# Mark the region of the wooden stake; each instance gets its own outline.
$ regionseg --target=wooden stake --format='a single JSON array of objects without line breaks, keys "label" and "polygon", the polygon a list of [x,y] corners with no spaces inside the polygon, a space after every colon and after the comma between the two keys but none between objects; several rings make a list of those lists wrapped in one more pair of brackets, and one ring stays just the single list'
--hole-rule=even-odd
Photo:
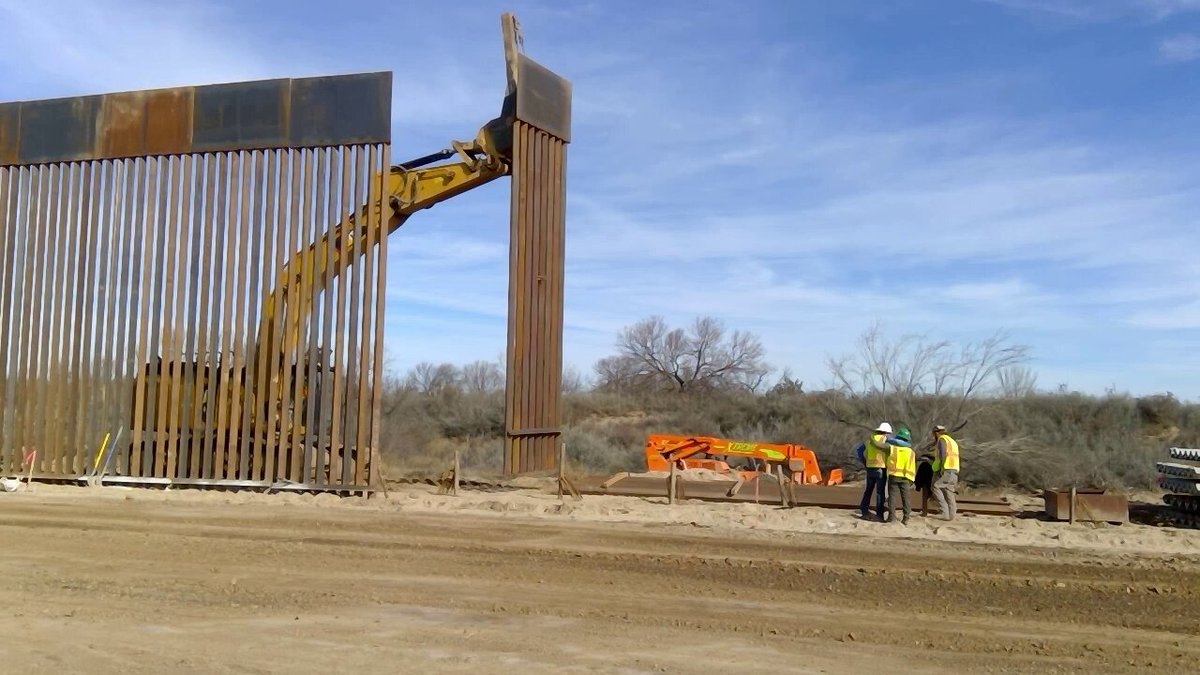
[{"label": "wooden stake", "polygon": [[458,449],[456,449],[454,455],[454,459],[452,491],[452,495],[457,495],[460,482],[460,453]]},{"label": "wooden stake", "polygon": [[385,475],[383,466],[382,453],[378,452],[375,448],[371,448],[368,452],[369,460],[371,468],[370,473],[374,475],[368,479],[368,484],[377,485],[381,487],[385,498],[389,498],[389,493],[387,485],[387,480]]},{"label": "wooden stake", "polygon": [[1074,525],[1075,521],[1076,503],[1077,492],[1076,487],[1072,486],[1070,492],[1069,515],[1069,524]]},{"label": "wooden stake", "polygon": [[566,447],[565,443],[559,443],[559,451],[557,473],[557,496],[561,501],[564,496],[565,464],[566,458]]},{"label": "wooden stake", "polygon": [[776,470],[780,494],[780,505],[786,508],[790,506],[787,489],[788,489],[787,480],[784,474],[784,470],[782,466],[777,466]]},{"label": "wooden stake", "polygon": [[676,500],[677,480],[677,467],[675,462],[671,462],[668,486],[668,498],[669,504],[674,505]]},{"label": "wooden stake", "polygon": [[32,487],[32,475],[34,466],[36,462],[37,451],[35,448],[27,458],[28,470],[26,483],[27,487],[27,491],[31,491]]}]

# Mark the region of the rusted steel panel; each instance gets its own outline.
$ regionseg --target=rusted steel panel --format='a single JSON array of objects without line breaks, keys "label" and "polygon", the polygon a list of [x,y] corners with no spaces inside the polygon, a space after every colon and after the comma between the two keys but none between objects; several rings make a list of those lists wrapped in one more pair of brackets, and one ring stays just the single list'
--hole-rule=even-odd
[{"label": "rusted steel panel", "polygon": [[312,283],[308,296],[308,328],[305,346],[305,408],[304,415],[305,481],[317,484],[326,484],[324,466],[325,462],[324,443],[319,433],[320,405],[320,378],[323,374],[322,358],[320,358],[320,335],[322,335],[320,303],[323,294],[319,292],[328,277],[328,270],[322,271],[323,257],[318,244],[325,234],[325,212],[329,196],[329,152],[319,148],[312,155],[313,164],[312,215],[308,224],[307,247],[311,247],[313,254],[308,270]]},{"label": "rusted steel panel", "polygon": [[[1128,500],[1123,494],[1107,494],[1102,491],[1076,491],[1074,515],[1075,520],[1091,522],[1110,522],[1119,523],[1128,522]],[[1069,519],[1071,508],[1071,490],[1044,490],[1043,495],[1045,513],[1052,519],[1064,521]]]},{"label": "rusted steel panel", "polygon": [[46,384],[47,390],[45,443],[46,469],[55,473],[66,471],[64,464],[67,458],[67,449],[62,442],[61,431],[64,419],[64,373],[60,356],[63,337],[63,310],[69,265],[65,264],[64,247],[70,215],[70,164],[57,164],[53,189],[55,193],[50,226],[50,245],[47,252],[49,257],[49,292],[43,296],[44,310],[47,316],[46,322],[48,330],[41,336],[47,347],[46,367],[47,371]]},{"label": "rusted steel panel", "polygon": [[56,191],[53,184],[58,170],[55,165],[40,166],[38,186],[37,245],[35,253],[36,274],[34,287],[31,293],[31,308],[35,320],[30,321],[29,336],[32,346],[30,370],[32,396],[29,397],[30,415],[28,430],[28,443],[22,444],[38,452],[34,460],[34,472],[45,473],[49,451],[45,436],[47,412],[46,400],[47,360],[47,346],[45,342],[48,326],[45,298],[50,290],[50,265],[52,261],[49,248],[52,241],[51,232]]},{"label": "rusted steel panel", "polygon": [[129,157],[145,154],[146,118],[145,92],[127,92],[103,96],[100,100],[100,110],[96,135],[98,157]]},{"label": "rusted steel panel", "polygon": [[571,86],[569,82],[523,54],[518,54],[518,88],[516,116],[519,121],[552,135],[564,142],[571,142]]},{"label": "rusted steel panel", "polygon": [[[271,417],[267,394],[273,369],[270,365],[270,352],[259,343],[265,336],[261,330],[254,335],[256,341],[253,367],[254,387],[253,424],[256,464],[251,478],[258,480],[272,480],[275,463],[268,448],[274,448],[270,438],[272,428],[267,427]],[[274,262],[276,247],[275,242],[276,220],[275,207],[279,181],[279,151],[267,151],[263,156],[264,164],[261,212],[256,226],[261,242],[261,248],[255,256],[261,263],[256,281],[260,296],[270,291],[277,273]],[[267,309],[266,304],[259,304],[257,323],[261,327]]]},{"label": "rusted steel panel", "polygon": [[288,310],[296,305],[298,289],[286,267],[297,250],[299,207],[302,184],[302,156],[300,151],[294,149],[289,152],[288,194],[286,219],[280,219],[287,224],[281,235],[284,239],[284,258],[280,265],[283,288],[275,309],[276,315],[275,319],[278,350],[272,350],[273,362],[278,357],[279,401],[279,436],[276,466],[277,475],[291,480],[291,460],[293,453],[291,428],[292,420],[291,407],[293,400],[292,372],[290,358],[290,347],[287,340]]},{"label": "rusted steel panel", "polygon": [[289,84],[287,80],[267,80],[263,81],[196,87],[195,97],[192,144],[195,151],[212,151],[227,148],[268,148],[288,146],[288,130]]},{"label": "rusted steel panel", "polygon": [[11,447],[7,429],[7,415],[8,387],[13,378],[9,369],[11,341],[8,325],[10,283],[13,264],[12,251],[11,223],[13,218],[11,203],[15,169],[0,167],[0,470],[5,470],[4,464],[3,449]]},{"label": "rusted steel panel", "polygon": [[20,275],[15,281],[16,287],[13,300],[14,316],[12,329],[16,342],[15,395],[11,398],[14,417],[13,438],[7,470],[11,472],[17,469],[22,450],[30,442],[27,423],[29,416],[29,403],[32,393],[29,384],[31,337],[29,326],[32,322],[32,285],[35,278],[37,218],[37,185],[40,167],[20,168],[20,205],[17,237],[19,244]]},{"label": "rusted steel panel", "polygon": [[147,441],[146,430],[148,426],[151,394],[148,382],[153,379],[153,371],[150,366],[149,337],[151,331],[149,316],[152,293],[152,282],[156,258],[153,254],[154,216],[154,199],[158,192],[158,159],[148,159],[145,164],[146,175],[145,200],[138,219],[138,224],[144,233],[142,243],[143,257],[140,266],[141,271],[139,289],[136,362],[137,376],[134,397],[129,468],[129,475],[138,477],[151,474],[146,471],[147,456],[146,447]]},{"label": "rusted steel panel", "polygon": [[173,89],[152,90],[143,92],[145,105],[144,153],[149,155],[180,154],[192,151],[193,113],[195,92],[193,88],[175,88]]},{"label": "rusted steel panel", "polygon": [[70,169],[68,196],[67,226],[62,234],[64,249],[60,259],[67,267],[64,283],[65,298],[62,305],[60,355],[65,389],[61,401],[62,409],[58,431],[61,435],[59,443],[65,448],[68,458],[60,470],[73,473],[81,470],[87,455],[82,444],[75,443],[79,391],[78,360],[77,356],[80,339],[77,320],[79,313],[79,298],[83,273],[81,267],[73,262],[80,259],[82,237],[86,232],[80,213],[80,205],[83,201],[82,177],[85,164],[73,163]]},{"label": "rusted steel panel", "polygon": [[548,470],[556,465],[560,423],[558,399],[561,385],[562,279],[564,272],[563,240],[565,205],[564,184],[565,142],[519,120],[514,126],[514,147],[510,247],[509,339],[507,369],[505,474],[511,475]]},{"label": "rusted steel panel", "polygon": [[[365,252],[360,228],[355,227],[350,248],[350,259],[352,263],[346,269],[342,277],[347,281],[348,296],[346,372],[346,398],[344,426],[345,441],[342,450],[342,483],[351,483],[353,474],[352,456],[359,446],[358,432],[359,388],[361,374],[357,357],[361,349],[360,338],[361,324],[359,319],[360,301],[363,290],[362,269],[359,264]],[[365,148],[360,146],[353,149],[352,204],[361,205],[366,203],[365,177]]]},{"label": "rusted steel panel", "polygon": [[185,444],[187,431],[183,424],[186,399],[184,394],[185,370],[190,373],[192,369],[188,363],[187,334],[187,291],[191,284],[189,248],[194,232],[192,220],[193,192],[193,155],[184,155],[182,159],[179,202],[176,219],[180,233],[175,245],[174,290],[170,329],[170,356],[172,364],[169,404],[170,412],[167,431],[169,435],[166,476],[186,479],[186,474],[178,470],[186,466],[186,451]]},{"label": "rusted steel panel", "polygon": [[20,116],[21,110],[21,103],[1,103],[0,108],[0,166],[14,165],[19,163]]},{"label": "rusted steel panel", "polygon": [[196,329],[195,346],[195,376],[192,384],[191,401],[188,411],[191,426],[189,469],[188,475],[197,478],[205,475],[205,458],[211,455],[211,424],[210,417],[204,414],[209,400],[213,358],[208,349],[212,333],[212,326],[210,320],[212,306],[213,278],[212,270],[213,260],[222,253],[214,250],[213,239],[213,229],[217,168],[217,155],[204,155],[203,160],[203,193],[197,185],[198,212],[197,239],[200,248],[197,264],[194,317]]},{"label": "rusted steel panel", "polygon": [[[341,274],[336,281],[337,293],[335,313],[334,349],[331,361],[334,370],[332,400],[330,442],[330,483],[340,483],[345,481],[343,470],[344,462],[340,461],[346,446],[344,427],[343,412],[346,402],[345,379],[345,366],[347,349],[345,337],[345,331],[347,296],[347,275]],[[350,148],[342,148],[339,153],[341,161],[340,182],[340,201],[342,214],[353,212],[357,208],[352,200],[351,184],[352,166]],[[338,244],[343,250],[339,250],[339,255],[346,255],[347,242],[343,238]]]},{"label": "rusted steel panel", "polygon": [[153,476],[166,476],[167,455],[171,440],[169,435],[170,395],[171,373],[175,368],[170,342],[173,307],[175,271],[174,267],[178,230],[171,225],[176,221],[179,201],[179,157],[173,156],[167,158],[165,175],[167,179],[162,186],[163,199],[160,210],[161,237],[157,249],[162,266],[156,277],[154,296],[156,311],[153,320],[152,347],[157,357],[155,363],[155,414],[153,418],[154,455],[152,472]]},{"label": "rusted steel panel", "polygon": [[[251,300],[248,287],[249,257],[249,203],[252,194],[253,158],[251,153],[244,151],[240,153],[240,186],[237,204],[237,256],[234,295],[230,301],[234,307],[234,319],[230,327],[233,335],[232,374],[235,388],[231,403],[229,440],[227,450],[230,454],[225,476],[229,478],[243,479],[246,466],[246,436],[241,422],[244,403],[247,338],[247,303]],[[231,202],[231,211],[235,208]]]},{"label": "rusted steel panel", "polygon": [[245,320],[238,323],[246,329],[241,341],[246,347],[240,370],[242,395],[238,468],[238,480],[247,480],[251,478],[250,474],[254,447],[251,408],[251,397],[254,385],[254,350],[252,326],[257,323],[258,301],[258,258],[262,253],[262,218],[259,214],[263,204],[262,189],[266,165],[263,152],[257,150],[247,156],[253,164],[253,170],[250,174],[250,186],[246,192],[242,193],[241,208],[246,220],[246,237],[242,242],[241,249],[247,252],[246,280],[240,287],[242,291],[237,300],[246,307]]},{"label": "rusted steel panel", "polygon": [[309,147],[390,142],[391,114],[391,72],[382,72],[291,80],[282,79],[118,93],[0,104],[0,165],[30,164],[126,158],[140,156],[295,147]]},{"label": "rusted steel panel", "polygon": [[24,164],[34,164],[81,159],[93,159],[95,155],[96,126],[101,104],[101,97],[97,96],[78,97],[26,102],[21,104],[20,120],[19,161]]},{"label": "rusted steel panel", "polygon": [[504,473],[509,476],[517,474],[523,465],[521,454],[523,438],[510,433],[520,426],[523,390],[520,386],[523,357],[521,346],[524,342],[523,308],[526,301],[526,296],[521,286],[521,281],[525,275],[523,268],[525,257],[521,247],[525,240],[524,229],[525,217],[524,204],[527,199],[524,185],[527,179],[525,170],[520,162],[527,153],[524,126],[514,124],[513,141],[514,162],[511,181],[509,285],[508,316],[508,344],[506,360],[506,437],[504,463]]},{"label": "rusted steel panel", "polygon": [[76,443],[77,447],[86,447],[91,436],[90,422],[97,407],[96,398],[96,361],[91,350],[93,332],[95,328],[95,313],[93,309],[95,285],[96,257],[94,253],[98,240],[99,202],[102,168],[98,162],[88,162],[84,164],[83,186],[83,202],[80,214],[80,229],[84,234],[84,254],[77,263],[82,272],[83,282],[79,290],[80,300],[76,316],[81,334],[81,340],[76,353],[80,374],[80,403],[76,413],[77,420]]},{"label": "rusted steel panel", "polygon": [[[117,330],[118,342],[118,366],[121,370],[123,381],[117,398],[118,412],[109,442],[115,445],[112,449],[112,472],[130,475],[132,470],[131,441],[129,432],[118,433],[133,417],[134,398],[131,392],[137,380],[136,375],[141,364],[137,359],[139,318],[138,313],[141,295],[140,283],[143,252],[139,242],[142,236],[147,189],[146,162],[140,158],[125,160],[129,181],[125,222],[118,235],[126,242],[122,257],[121,275],[123,290],[121,303],[122,311]],[[91,436],[86,446],[96,448],[102,443],[102,436]]]},{"label": "rusted steel panel", "polygon": [[188,224],[188,242],[181,248],[183,284],[180,284],[181,322],[181,344],[179,400],[176,414],[180,431],[176,477],[181,478],[197,475],[191,471],[195,461],[196,450],[194,438],[196,423],[192,412],[195,408],[195,384],[199,380],[198,335],[198,307],[202,250],[204,182],[205,155],[187,156],[184,160],[189,163],[186,182],[189,188],[184,214]]},{"label": "rusted steel panel", "polygon": [[282,419],[283,370],[279,356],[281,352],[282,316],[283,272],[289,251],[288,232],[288,214],[290,209],[292,149],[280,153],[277,159],[278,164],[277,209],[271,224],[274,229],[274,263],[272,267],[270,298],[273,310],[269,327],[264,319],[262,331],[268,335],[260,335],[259,339],[266,351],[270,366],[266,393],[267,399],[267,480],[279,476],[286,469],[286,464],[282,459],[282,441],[280,431]]},{"label": "rusted steel panel", "polygon": [[379,147],[369,146],[366,169],[363,175],[366,184],[366,229],[363,254],[361,261],[363,276],[361,319],[361,345],[359,353],[359,387],[357,397],[357,440],[354,450],[354,484],[361,485],[368,481],[369,477],[364,470],[368,460],[370,441],[370,418],[372,409],[371,390],[372,363],[374,332],[373,322],[375,273],[376,275],[375,259],[378,231],[383,227],[379,220],[382,212],[380,181],[375,177],[383,173],[379,164]]},{"label": "rusted steel panel", "polygon": [[[372,426],[367,460],[373,467],[369,474],[369,483],[374,487],[383,480],[380,431],[381,417],[381,405],[383,382],[383,349],[386,300],[388,240],[386,235],[380,238],[377,255],[375,323],[371,412]],[[385,225],[390,222],[392,213],[390,202],[390,196],[386,194],[387,176],[386,169],[391,166],[390,149],[386,144],[382,149],[382,159],[381,166],[384,170],[379,174],[381,200],[380,205],[380,222]]]},{"label": "rusted steel panel", "polygon": [[391,124],[392,76],[390,72],[326,77],[292,79],[291,87],[289,143],[295,147],[305,147],[386,142],[389,137]]},{"label": "rusted steel panel", "polygon": [[[36,476],[75,476],[91,470],[105,432],[119,448],[106,465],[108,474],[132,481],[298,481],[336,489],[358,490],[375,476],[371,463],[377,436],[385,277],[386,145],[331,148],[101,160],[0,169],[0,361],[0,435],[14,443],[3,459],[13,465],[23,447],[39,449]],[[277,285],[279,330],[272,331],[262,300]],[[346,233],[346,251],[314,246],[329,233]],[[337,352],[332,373],[325,368],[331,343]],[[290,157],[294,171],[282,171],[278,160]],[[336,423],[343,442],[332,442]],[[280,453],[263,452],[274,441]]]},{"label": "rusted steel panel", "polygon": [[296,270],[300,277],[292,282],[296,287],[295,304],[289,307],[288,332],[293,376],[292,387],[291,442],[292,446],[290,479],[299,482],[307,481],[307,461],[310,455],[308,448],[305,444],[306,394],[307,355],[305,333],[306,320],[311,301],[312,285],[310,281],[314,262],[311,256],[304,255],[310,244],[311,208],[314,174],[314,163],[313,150],[301,150],[303,170],[295,244],[292,248],[300,257],[301,263]]},{"label": "rusted steel panel", "polygon": [[114,366],[117,357],[115,328],[119,314],[124,310],[118,276],[121,251],[127,243],[121,235],[122,216],[126,200],[127,168],[121,159],[105,163],[111,177],[106,195],[107,199],[102,217],[103,227],[99,250],[103,258],[102,275],[98,283],[103,289],[103,309],[99,315],[99,331],[96,351],[101,367],[100,386],[103,405],[96,418],[97,427],[90,432],[89,437],[110,431],[115,435],[117,425],[123,424],[117,413],[117,398],[122,395],[125,386],[116,380],[119,374]]}]

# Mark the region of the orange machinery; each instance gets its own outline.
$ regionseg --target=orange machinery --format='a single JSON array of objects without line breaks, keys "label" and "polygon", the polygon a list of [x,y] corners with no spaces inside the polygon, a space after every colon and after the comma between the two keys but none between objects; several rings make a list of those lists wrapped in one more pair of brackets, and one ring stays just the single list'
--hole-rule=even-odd
[{"label": "orange machinery", "polygon": [[[775,466],[782,466],[793,483],[835,485],[842,483],[842,471],[834,468],[823,478],[814,452],[805,446],[794,444],[776,444],[735,441],[721,438],[662,435],[648,435],[646,445],[647,471],[669,471],[672,463],[682,469],[707,469],[722,473],[738,473],[743,478],[751,478],[762,470],[773,471]],[[731,468],[729,459],[744,459],[752,468],[748,470]]]}]

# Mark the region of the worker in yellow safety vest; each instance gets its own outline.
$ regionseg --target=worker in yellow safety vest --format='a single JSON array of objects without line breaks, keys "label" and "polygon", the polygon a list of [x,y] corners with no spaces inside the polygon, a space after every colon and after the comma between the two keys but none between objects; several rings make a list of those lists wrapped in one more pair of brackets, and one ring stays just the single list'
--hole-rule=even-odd
[{"label": "worker in yellow safety vest", "polygon": [[940,507],[943,519],[949,521],[955,518],[957,509],[956,500],[956,495],[959,476],[959,446],[957,441],[948,434],[945,427],[941,425],[936,425],[933,430],[933,434],[936,447],[936,456],[933,467],[935,478],[933,485],[933,493]]},{"label": "worker in yellow safety vest", "polygon": [[[903,513],[902,524],[907,525],[911,512],[909,494],[913,486],[916,475],[916,459],[915,450],[905,445],[893,444],[887,458],[887,466],[889,497],[888,509],[891,523],[896,523],[895,506],[896,497],[898,492],[902,502]],[[901,441],[911,442],[907,429],[901,429],[896,438]]]},{"label": "worker in yellow safety vest", "polygon": [[865,520],[870,518],[870,503],[872,494],[875,495],[876,509],[876,518],[881,521],[884,519],[884,494],[887,483],[886,468],[887,459],[891,446],[888,441],[889,436],[893,431],[891,425],[887,422],[882,422],[872,433],[865,443],[864,462],[866,470],[866,483],[860,506],[861,517]]}]

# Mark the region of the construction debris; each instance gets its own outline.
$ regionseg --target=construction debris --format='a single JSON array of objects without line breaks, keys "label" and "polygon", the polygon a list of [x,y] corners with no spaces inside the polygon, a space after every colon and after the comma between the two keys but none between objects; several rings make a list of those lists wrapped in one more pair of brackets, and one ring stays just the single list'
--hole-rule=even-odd
[{"label": "construction debris", "polygon": [[1110,494],[1101,489],[1059,489],[1057,490],[1045,490],[1043,494],[1045,514],[1053,520],[1066,521],[1124,523],[1128,522],[1128,500],[1126,496],[1118,494]]},{"label": "construction debris", "polygon": [[[1164,495],[1164,502],[1170,509],[1170,519],[1178,526],[1200,529],[1200,465],[1174,462],[1159,462],[1155,465],[1159,473],[1159,485],[1170,494]],[[1169,454],[1172,459],[1200,463],[1200,449],[1182,448],[1169,448]]]},{"label": "construction debris", "polygon": [[[859,488],[851,486],[803,485],[785,481],[786,494],[781,494],[780,483],[776,477],[764,473],[747,479],[711,480],[675,479],[676,498],[718,502],[744,502],[779,505],[785,498],[792,507],[813,506],[831,508],[859,509],[862,494]],[[671,479],[650,475],[639,475],[626,473],[607,478],[594,477],[582,480],[577,485],[580,493],[587,495],[602,495],[667,498]],[[1007,501],[959,497],[957,504],[960,512],[988,515],[1015,515],[1016,509]]]}]

